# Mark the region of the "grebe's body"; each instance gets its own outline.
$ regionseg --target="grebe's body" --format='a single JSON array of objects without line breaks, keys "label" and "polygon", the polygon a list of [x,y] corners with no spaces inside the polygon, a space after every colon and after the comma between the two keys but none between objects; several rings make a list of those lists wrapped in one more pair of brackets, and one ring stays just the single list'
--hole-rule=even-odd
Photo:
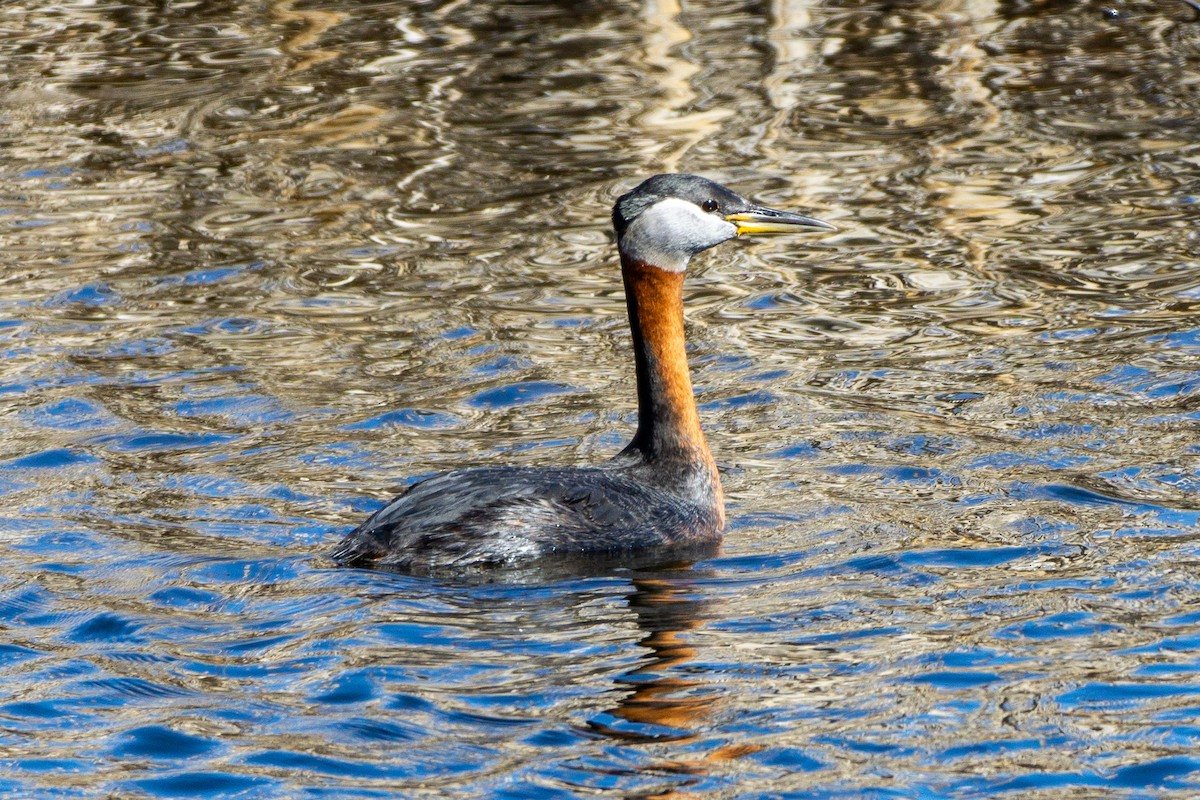
[{"label": "grebe's body", "polygon": [[684,270],[693,255],[744,233],[831,228],[812,218],[759,207],[716,183],[691,175],[658,175],[618,199],[613,212],[633,338],[638,392],[638,428],[630,444],[609,463],[586,468],[486,467],[447,472],[415,484],[348,535],[331,554],[339,563],[423,571],[524,563],[547,556],[594,557],[693,549],[719,542],[724,522],[723,496],[717,468],[701,430],[686,359],[682,303]]}]

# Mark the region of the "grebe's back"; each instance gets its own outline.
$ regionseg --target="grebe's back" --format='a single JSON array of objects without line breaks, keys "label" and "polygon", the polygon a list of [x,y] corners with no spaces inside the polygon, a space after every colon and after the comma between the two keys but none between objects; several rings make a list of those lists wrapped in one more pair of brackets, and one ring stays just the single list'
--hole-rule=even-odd
[{"label": "grebe's back", "polygon": [[547,556],[618,556],[650,549],[668,551],[718,543],[723,514],[711,501],[715,491],[707,470],[682,469],[679,477],[692,486],[661,487],[638,475],[638,466],[614,464],[584,468],[483,467],[440,474],[415,484],[364,523],[333,552],[333,558],[344,564],[372,564],[398,570],[430,570],[526,563]]}]

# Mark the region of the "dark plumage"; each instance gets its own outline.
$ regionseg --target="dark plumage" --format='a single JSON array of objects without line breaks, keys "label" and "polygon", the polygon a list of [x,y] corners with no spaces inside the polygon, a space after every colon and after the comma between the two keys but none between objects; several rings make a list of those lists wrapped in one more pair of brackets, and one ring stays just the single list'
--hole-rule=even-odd
[{"label": "dark plumage", "polygon": [[[552,555],[570,556],[618,555],[653,548],[690,547],[719,538],[717,513],[706,503],[690,502],[685,493],[642,479],[630,465],[612,464],[593,468],[559,468],[485,467],[444,473],[415,484],[340,543],[331,556],[345,564],[371,563],[392,569],[424,571],[518,563]],[[704,483],[708,476],[696,475]]]},{"label": "dark plumage", "polygon": [[717,470],[700,428],[685,355],[682,308],[683,269],[692,255],[742,233],[831,227],[809,218],[759,207],[712,181],[691,175],[658,175],[617,200],[613,213],[633,336],[640,422],[632,441],[617,457],[602,466],[583,468],[482,467],[444,473],[415,484],[344,538],[330,554],[342,565],[376,565],[400,570],[431,571],[522,564],[547,556],[620,558],[650,552],[666,554],[719,542],[724,521],[723,498]]}]

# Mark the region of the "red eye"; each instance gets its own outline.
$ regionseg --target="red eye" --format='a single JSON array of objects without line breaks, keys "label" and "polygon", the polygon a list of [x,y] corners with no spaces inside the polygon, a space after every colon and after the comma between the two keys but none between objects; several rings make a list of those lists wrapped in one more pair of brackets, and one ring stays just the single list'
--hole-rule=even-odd
[{"label": "red eye", "polygon": [[701,207],[706,212],[716,212],[720,207],[719,202],[709,199],[703,202]]}]

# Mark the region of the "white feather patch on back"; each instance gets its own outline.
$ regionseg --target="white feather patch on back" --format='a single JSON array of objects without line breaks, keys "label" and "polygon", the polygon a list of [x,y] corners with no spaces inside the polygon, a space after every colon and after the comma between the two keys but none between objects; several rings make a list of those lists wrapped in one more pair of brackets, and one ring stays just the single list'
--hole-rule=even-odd
[{"label": "white feather patch on back", "polygon": [[666,270],[679,272],[684,270],[693,255],[735,237],[737,230],[736,226],[713,214],[704,212],[694,203],[677,198],[664,198],[646,209],[629,225],[621,241],[621,247],[628,256]]}]

